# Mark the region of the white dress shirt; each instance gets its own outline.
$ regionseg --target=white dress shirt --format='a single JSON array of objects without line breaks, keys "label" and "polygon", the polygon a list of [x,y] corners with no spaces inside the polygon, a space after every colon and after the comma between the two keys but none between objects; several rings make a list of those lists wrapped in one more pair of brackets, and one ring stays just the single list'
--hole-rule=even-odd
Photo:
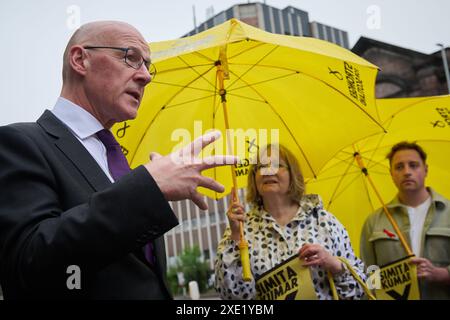
[{"label": "white dress shirt", "polygon": [[102,142],[97,138],[96,133],[104,128],[100,122],[91,114],[79,106],[64,98],[59,97],[54,107],[51,111],[59,120],[63,122],[88,151],[96,161],[104,172],[113,183],[115,181],[109,171],[108,166],[106,149]]}]

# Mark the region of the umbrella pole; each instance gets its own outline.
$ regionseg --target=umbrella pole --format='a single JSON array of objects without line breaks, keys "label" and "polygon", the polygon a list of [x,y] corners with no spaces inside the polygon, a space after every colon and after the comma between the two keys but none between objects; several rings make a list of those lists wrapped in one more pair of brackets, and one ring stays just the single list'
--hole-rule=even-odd
[{"label": "umbrella pole", "polygon": [[403,234],[399,228],[385,204],[382,198],[374,184],[369,174],[367,169],[364,165],[361,155],[357,151],[353,154],[358,165],[361,169],[367,179],[368,180],[378,199],[382,205],[383,210],[394,229],[397,234],[402,245],[405,249],[408,256],[414,255]]},{"label": "umbrella pole", "polygon": [[[248,282],[252,280],[252,277],[250,268],[249,251],[249,247],[248,243],[245,238],[244,231],[243,223],[241,220],[239,224],[240,232],[240,238],[239,245],[242,268],[243,275],[242,276],[244,281]],[[222,64],[218,61],[216,62],[217,70],[217,75],[219,82],[219,93],[221,97],[221,101],[224,113],[224,117],[226,133],[228,152],[231,152],[232,150],[231,140],[229,130],[229,125],[227,108],[226,99],[226,91],[224,88],[224,72]],[[238,189],[236,175],[233,166],[230,166],[232,176],[233,188],[233,195],[238,204],[240,202],[238,197],[237,190]]]}]

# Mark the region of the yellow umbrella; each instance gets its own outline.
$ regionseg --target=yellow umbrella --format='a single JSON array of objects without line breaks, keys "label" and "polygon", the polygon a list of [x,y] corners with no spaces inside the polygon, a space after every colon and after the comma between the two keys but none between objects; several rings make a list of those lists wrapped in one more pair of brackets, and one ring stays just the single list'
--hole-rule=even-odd
[{"label": "yellow umbrella", "polygon": [[[376,120],[377,114],[374,102],[374,86],[377,68],[365,60],[338,46],[321,40],[272,34],[250,26],[234,18],[216,27],[190,37],[151,44],[152,58],[158,71],[156,78],[147,87],[137,119],[116,125],[114,131],[125,152],[132,168],[146,162],[150,151],[167,154],[180,147],[212,128],[221,130],[225,138],[225,116],[229,119],[229,128],[241,129],[233,132],[232,137],[237,137],[231,151],[227,151],[225,147],[228,142],[217,143],[203,153],[219,153],[232,152],[244,160],[235,169],[238,187],[246,186],[248,163],[253,157],[259,145],[269,142],[281,142],[297,155],[306,177],[314,177],[322,166],[341,148],[363,137],[382,131]],[[217,179],[226,186],[226,195],[232,187],[232,179],[228,168],[222,167],[204,173]],[[202,190],[209,196],[221,197]]]},{"label": "yellow umbrella", "polygon": [[381,207],[381,203],[356,162],[354,156],[355,150],[359,153],[384,203],[389,202],[396,194],[397,190],[390,176],[389,163],[385,158],[393,145],[403,140],[416,141],[423,147],[428,154],[429,171],[426,182],[440,193],[450,198],[450,169],[447,164],[450,157],[450,124],[448,118],[450,107],[450,96],[439,96],[435,97],[392,99],[383,99],[377,100],[379,114],[388,133],[375,136],[362,140],[342,150],[331,160],[324,167],[316,179],[311,179],[307,184],[307,192],[321,194],[326,208],[336,215],[348,230],[354,248],[359,252],[359,238],[363,223],[369,214]]},{"label": "yellow umbrella", "polygon": [[[242,163],[231,170],[225,167],[213,169],[204,173],[225,185],[227,195],[232,186],[241,187],[246,185],[248,167],[260,145],[281,142],[296,154],[306,177],[314,177],[321,167],[341,148],[363,137],[381,131],[382,127],[376,120],[376,110],[374,102],[374,85],[377,68],[365,60],[342,48],[321,40],[271,34],[245,24],[234,18],[216,27],[191,37],[151,44],[152,58],[158,71],[157,77],[147,87],[137,119],[116,125],[113,129],[132,167],[145,163],[151,150],[166,154],[180,148],[209,129],[220,129],[227,143],[216,143],[204,151],[203,155],[231,153],[240,156]],[[241,225],[241,245],[246,246]],[[244,247],[243,256],[249,259]],[[203,190],[206,195],[218,197]]]}]

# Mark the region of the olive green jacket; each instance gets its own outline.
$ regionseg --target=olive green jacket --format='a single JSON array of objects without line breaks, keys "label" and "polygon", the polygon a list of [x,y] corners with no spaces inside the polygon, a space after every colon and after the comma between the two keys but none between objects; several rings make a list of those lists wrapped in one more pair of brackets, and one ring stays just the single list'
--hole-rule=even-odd
[{"label": "olive green jacket", "polygon": [[[360,255],[366,266],[375,265],[382,266],[407,256],[406,252],[388,219],[382,209],[379,209],[367,218],[362,231],[360,246],[361,250]],[[422,235],[420,256],[430,260],[433,265],[437,267],[446,267],[450,274],[450,201],[432,190],[428,188],[432,198],[432,203],[428,211],[424,224]],[[410,223],[408,214],[405,206],[399,202],[398,196],[387,205],[388,209],[397,223],[410,247]],[[450,285],[446,284],[432,283],[423,281],[419,281],[420,291],[422,299],[450,299]]]}]

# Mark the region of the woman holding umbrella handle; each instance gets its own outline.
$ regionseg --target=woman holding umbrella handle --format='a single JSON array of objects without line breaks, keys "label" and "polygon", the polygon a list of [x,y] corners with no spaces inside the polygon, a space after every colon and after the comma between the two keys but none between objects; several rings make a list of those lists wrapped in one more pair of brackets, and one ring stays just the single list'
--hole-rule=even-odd
[{"label": "woman holding umbrella handle", "polygon": [[245,238],[249,243],[250,262],[253,278],[257,278],[281,263],[296,255],[302,260],[303,265],[310,268],[315,294],[318,299],[332,299],[326,274],[330,272],[333,276],[340,299],[359,298],[363,295],[363,290],[337,257],[344,257],[349,261],[353,269],[364,279],[363,264],[354,254],[346,230],[334,216],[324,210],[320,198],[316,195],[304,195],[304,183],[302,174],[297,161],[293,154],[283,146],[270,145],[261,148],[260,159],[252,166],[248,177],[247,200],[253,207],[247,214],[234,194],[227,215],[230,222],[217,251],[216,271],[216,288],[223,299],[253,299],[257,296],[255,279],[246,283],[242,278],[242,269],[238,245],[240,238],[240,222],[244,225]]},{"label": "woman holding umbrella handle", "polygon": [[245,222],[245,211],[244,207],[241,203],[237,201],[235,189],[233,187],[231,193],[232,200],[230,206],[227,211],[227,215],[229,222],[231,233],[231,239],[235,241],[240,241],[240,224]]}]

